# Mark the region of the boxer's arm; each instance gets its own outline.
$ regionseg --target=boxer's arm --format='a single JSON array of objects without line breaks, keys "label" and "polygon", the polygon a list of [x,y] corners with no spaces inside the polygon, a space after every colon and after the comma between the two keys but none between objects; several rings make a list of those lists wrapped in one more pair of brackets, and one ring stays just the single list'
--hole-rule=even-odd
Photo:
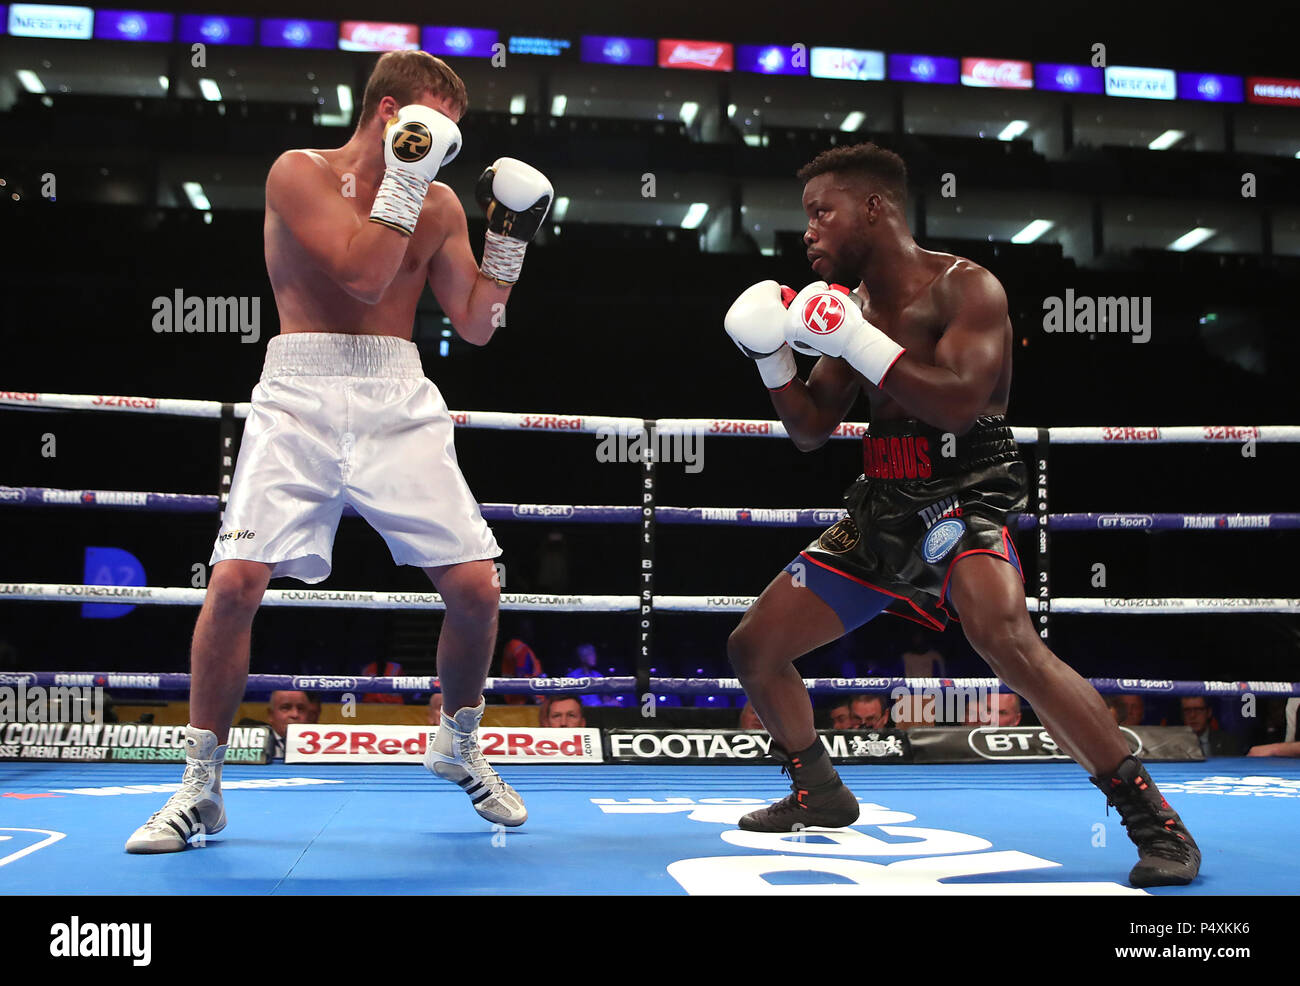
[{"label": "boxer's arm", "polygon": [[994,276],[983,268],[962,265],[945,275],[945,283],[939,287],[941,309],[952,313],[935,351],[933,365],[906,352],[898,358],[881,383],[880,390],[904,408],[910,415],[935,427],[958,434],[967,433],[986,407],[1002,371],[1009,326],[1007,302],[1004,290]]},{"label": "boxer's arm", "polygon": [[1267,756],[1300,757],[1300,742],[1267,744],[1251,747],[1246,755],[1254,757]]},{"label": "boxer's arm", "polygon": [[350,295],[367,304],[377,304],[400,267],[409,241],[396,230],[360,218],[343,197],[335,174],[315,161],[307,152],[295,150],[282,154],[271,168],[266,185],[266,205],[285,225],[301,247],[328,276]]},{"label": "boxer's arm", "polygon": [[859,377],[844,359],[823,356],[818,360],[806,382],[796,376],[784,389],[770,392],[773,404],[794,444],[802,451],[811,451],[820,448],[849,413],[860,393],[861,387]]},{"label": "boxer's arm", "polygon": [[500,325],[504,324],[505,304],[511,292],[511,285],[502,285],[481,274],[468,240],[466,214],[455,194],[447,186],[435,184],[430,198],[436,211],[438,227],[446,232],[442,243],[430,259],[427,276],[430,287],[457,334],[466,341],[479,346],[485,345]]}]

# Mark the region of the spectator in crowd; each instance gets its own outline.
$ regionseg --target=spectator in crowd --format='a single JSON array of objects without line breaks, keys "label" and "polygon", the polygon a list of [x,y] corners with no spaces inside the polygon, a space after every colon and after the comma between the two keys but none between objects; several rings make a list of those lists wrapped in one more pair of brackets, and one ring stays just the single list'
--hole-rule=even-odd
[{"label": "spectator in crowd", "polygon": [[440,691],[431,693],[428,701],[427,716],[427,723],[432,726],[440,725],[440,717],[443,707],[443,695]]},{"label": "spectator in crowd", "polygon": [[585,727],[587,723],[581,702],[575,695],[556,695],[548,698],[541,706],[539,717],[539,726],[553,728],[566,728]]},{"label": "spectator in crowd", "polygon": [[1240,756],[1240,745],[1235,737],[1219,729],[1207,698],[1200,696],[1186,696],[1180,699],[1183,724],[1188,726],[1196,735],[1202,750],[1206,756]]},{"label": "spectator in crowd", "polygon": [[[539,660],[531,647],[518,638],[513,638],[506,641],[502,649],[500,677],[543,677],[545,673]],[[530,699],[537,701],[537,697],[525,695],[505,695],[505,704],[516,705],[530,704]]]},{"label": "spectator in crowd", "polygon": [[[598,655],[596,647],[590,643],[582,643],[575,650],[575,665],[565,676],[577,678],[603,678],[604,676],[598,669]],[[581,703],[586,706],[609,705],[616,704],[612,696],[605,696],[585,694],[581,696]]]},{"label": "spectator in crowd", "polygon": [[739,728],[742,730],[763,730],[764,727],[758,715],[751,702],[747,701],[740,712],[739,721]]},{"label": "spectator in crowd", "polygon": [[837,730],[853,730],[861,728],[862,724],[861,719],[853,713],[850,701],[846,699],[832,706],[829,711],[831,722],[831,728]]},{"label": "spectator in crowd", "polygon": [[[1012,726],[1020,725],[1022,718],[1021,700],[1018,695],[1008,692],[1001,692],[967,706],[966,725],[974,726],[981,725]],[[997,711],[990,712],[990,706]]]},{"label": "spectator in crowd", "polygon": [[[402,674],[402,666],[396,662],[384,661],[372,661],[364,666],[361,670],[361,675],[372,677],[392,677]],[[391,693],[367,693],[362,696],[362,703],[405,704],[405,696],[401,694]]]},{"label": "spectator in crowd", "polygon": [[308,723],[312,721],[312,713],[313,698],[305,692],[285,690],[271,692],[268,708],[268,723],[277,735],[283,739],[290,723]]},{"label": "spectator in crowd", "polygon": [[316,697],[303,691],[279,690],[270,694],[266,721],[245,718],[239,722],[238,726],[269,726],[272,733],[272,757],[283,758],[288,724],[319,722],[320,704]]},{"label": "spectator in crowd", "polygon": [[1145,718],[1145,707],[1143,698],[1138,694],[1107,695],[1105,702],[1119,726],[1135,726],[1142,725]]},{"label": "spectator in crowd", "polygon": [[875,730],[891,728],[890,710],[887,696],[863,693],[853,696],[850,705],[853,717],[857,719],[860,725],[856,728]]},{"label": "spectator in crowd", "polygon": [[1300,704],[1300,698],[1288,698],[1284,705],[1281,741],[1254,745],[1247,751],[1247,756],[1256,757],[1278,756],[1283,757],[1300,757]]}]

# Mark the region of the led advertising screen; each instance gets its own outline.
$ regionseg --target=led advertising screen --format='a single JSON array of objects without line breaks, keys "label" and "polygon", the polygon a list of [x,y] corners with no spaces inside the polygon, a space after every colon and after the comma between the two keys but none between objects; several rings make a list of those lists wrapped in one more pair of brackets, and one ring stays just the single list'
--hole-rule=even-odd
[{"label": "led advertising screen", "polygon": [[889,54],[888,59],[888,73],[890,79],[902,81],[943,84],[959,84],[961,73],[959,59],[935,56],[908,54]]},{"label": "led advertising screen", "polygon": [[101,9],[96,12],[94,38],[109,40],[163,42],[172,42],[174,35],[174,16],[168,13]]},{"label": "led advertising screen", "polygon": [[91,39],[94,16],[91,8],[83,7],[37,4],[11,4],[8,13],[8,31],[12,36],[63,39]]},{"label": "led advertising screen", "polygon": [[308,49],[335,49],[338,39],[338,23],[333,21],[270,18],[261,20],[260,42],[263,46]]},{"label": "led advertising screen", "polygon": [[567,53],[572,48],[572,43],[569,39],[531,36],[510,36],[507,43],[509,54],[532,55],[550,57],[558,57]]},{"label": "led advertising screen", "polygon": [[494,46],[499,43],[499,32],[493,29],[485,29],[451,26],[424,27],[422,34],[422,49],[432,54],[442,56],[491,58],[494,53]]},{"label": "led advertising screen", "polygon": [[580,57],[583,62],[622,65],[655,66],[657,62],[655,41],[652,39],[583,35],[580,40]]},{"label": "led advertising screen", "polygon": [[1243,77],[1209,73],[1177,73],[1177,94],[1179,99],[1218,102],[1234,102],[1239,103],[1244,101],[1245,86]]},{"label": "led advertising screen", "polygon": [[770,45],[766,46],[740,45],[736,47],[736,70],[763,74],[808,75],[807,49],[802,47],[796,49],[791,45]]},{"label": "led advertising screen", "polygon": [[1252,77],[1247,79],[1247,101],[1253,103],[1264,104],[1300,106],[1300,80],[1276,78]]},{"label": "led advertising screen", "polygon": [[1106,95],[1122,97],[1172,100],[1176,98],[1175,74],[1172,70],[1142,67],[1116,66],[1104,69]]},{"label": "led advertising screen", "polygon": [[880,51],[825,47],[812,47],[810,54],[810,73],[813,77],[852,80],[873,81],[885,79],[885,54]]},{"label": "led advertising screen", "polygon": [[1102,69],[1086,66],[1056,63],[1036,63],[1034,71],[1035,87],[1042,90],[1096,94],[1104,94],[1105,90],[1104,73]]},{"label": "led advertising screen", "polygon": [[255,37],[254,18],[182,14],[179,21],[178,40],[184,43],[194,43],[248,45],[254,44]]},{"label": "led advertising screen", "polygon": [[732,71],[734,67],[734,50],[731,44],[720,42],[667,39],[659,39],[658,44],[658,63],[660,67],[669,68],[722,71]]},{"label": "led advertising screen", "polygon": [[961,63],[961,83],[967,86],[993,88],[1022,89],[1032,89],[1034,84],[1032,66],[1031,62],[1014,60],[979,58],[962,58]]},{"label": "led advertising screen", "polygon": [[419,50],[419,30],[416,24],[358,21],[346,21],[341,24],[338,48],[347,51],[380,52],[400,50]]}]

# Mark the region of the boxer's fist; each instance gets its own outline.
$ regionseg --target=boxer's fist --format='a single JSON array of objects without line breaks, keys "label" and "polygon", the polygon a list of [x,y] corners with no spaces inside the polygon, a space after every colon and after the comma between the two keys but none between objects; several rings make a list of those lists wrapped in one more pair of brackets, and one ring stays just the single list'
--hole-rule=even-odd
[{"label": "boxer's fist", "polygon": [[785,341],[801,352],[843,358],[874,385],[878,387],[889,370],[905,350],[868,321],[862,313],[859,299],[844,287],[817,280],[800,291],[790,304],[785,327]]},{"label": "boxer's fist", "polygon": [[456,123],[435,109],[419,104],[403,106],[385,126],[383,137],[386,170],[371,211],[370,220],[394,229],[409,237],[414,230],[429,186],[441,167],[455,158],[463,141]]},{"label": "boxer's fist", "polygon": [[785,345],[785,326],[787,319],[787,303],[794,294],[791,289],[783,287],[773,280],[767,280],[753,285],[742,293],[730,307],[724,319],[724,329],[746,356],[755,359],[770,355]]},{"label": "boxer's fist", "polygon": [[441,167],[451,162],[458,154],[462,144],[461,134],[456,123],[439,111],[420,104],[411,104],[401,108],[396,116],[387,122],[383,136],[386,168],[404,168],[418,174],[428,182],[432,182]]},{"label": "boxer's fist", "polygon": [[768,279],[751,286],[733,302],[724,319],[724,329],[745,355],[754,359],[766,386],[774,390],[782,389],[796,376],[796,365],[785,338],[785,328],[788,317],[787,305],[794,296],[793,290]]},{"label": "boxer's fist", "polygon": [[487,216],[488,228],[481,272],[502,285],[514,284],[518,279],[526,246],[536,234],[549,211],[554,195],[552,184],[539,170],[516,159],[502,157],[482,173],[476,187],[475,197]]}]

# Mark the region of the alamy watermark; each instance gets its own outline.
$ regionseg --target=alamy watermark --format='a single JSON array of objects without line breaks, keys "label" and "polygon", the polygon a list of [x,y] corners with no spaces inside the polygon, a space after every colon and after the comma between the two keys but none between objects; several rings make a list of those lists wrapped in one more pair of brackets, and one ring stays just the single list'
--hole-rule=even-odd
[{"label": "alamy watermark", "polygon": [[1147,343],[1151,336],[1151,297],[1097,297],[1085,295],[1076,295],[1073,289],[1067,289],[1064,296],[1047,296],[1043,302],[1043,330],[1049,333],[1107,334],[1111,333],[1130,334],[1132,343]]},{"label": "alamy watermark", "polygon": [[685,463],[685,472],[693,474],[702,472],[704,432],[702,427],[661,430],[656,427],[620,426],[603,426],[597,429],[598,443],[596,457],[598,462],[626,462]]},{"label": "alamy watermark", "polygon": [[102,723],[105,704],[103,687],[57,687],[27,686],[23,681],[16,685],[0,686],[0,723]]},{"label": "alamy watermark", "polygon": [[260,297],[234,296],[186,296],[181,288],[176,288],[171,296],[158,296],[153,299],[151,305],[153,311],[152,328],[155,333],[221,333],[240,334],[242,343],[257,343],[260,338]]},{"label": "alamy watermark", "polygon": [[931,724],[944,723],[967,725],[997,725],[1000,719],[996,710],[998,690],[981,686],[959,686],[910,688],[900,685],[889,692],[893,703],[890,712],[893,723]]}]

